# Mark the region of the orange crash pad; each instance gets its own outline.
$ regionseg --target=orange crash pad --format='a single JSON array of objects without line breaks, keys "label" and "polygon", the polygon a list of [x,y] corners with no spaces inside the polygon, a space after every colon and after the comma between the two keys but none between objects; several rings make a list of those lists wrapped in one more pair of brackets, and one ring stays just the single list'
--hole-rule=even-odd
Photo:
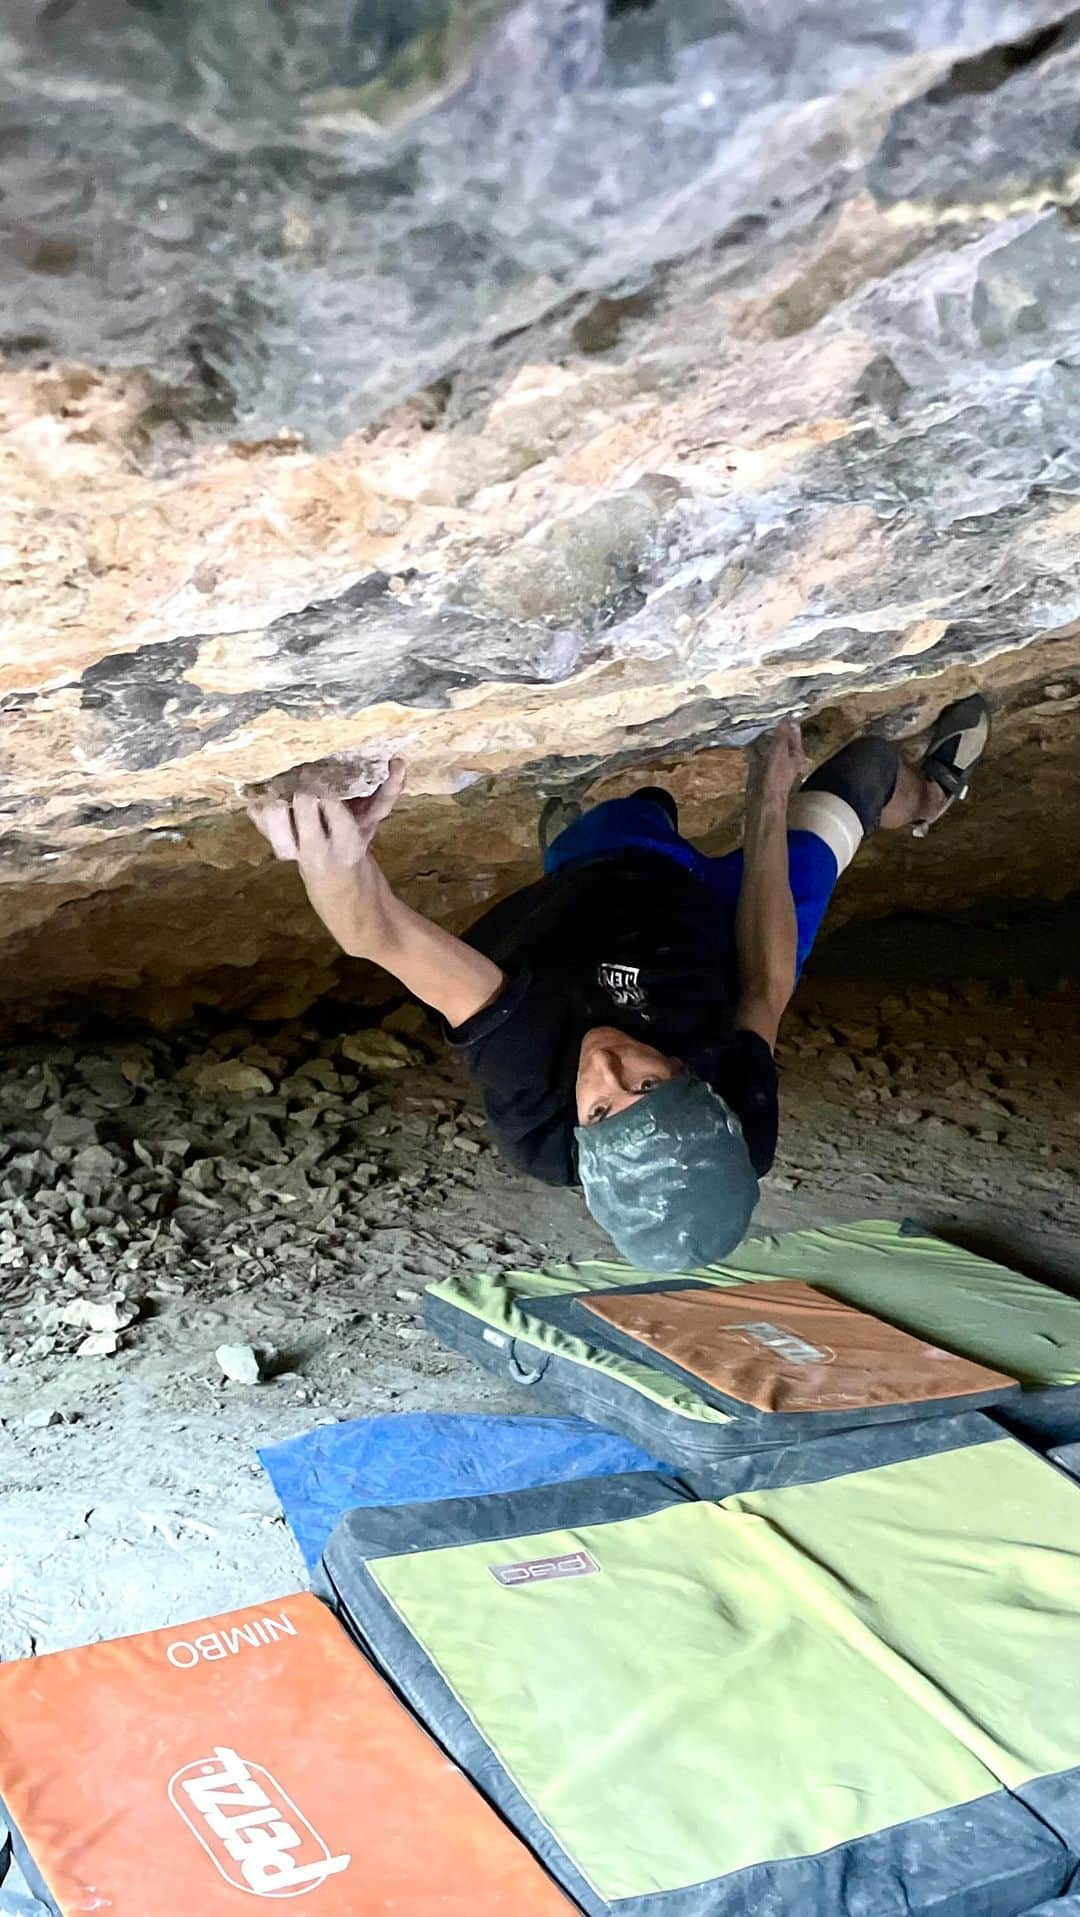
[{"label": "orange crash pad", "polygon": [[309,1917],[567,1917],[573,1908],[529,1853],[423,1731],[314,1596],[301,1594],[217,1618],[0,1666],[0,1795],[30,1872],[66,1917],[251,1917],[254,1899],[289,1904]]},{"label": "orange crash pad", "polygon": [[1016,1380],[916,1338],[895,1326],[798,1281],[782,1280],[717,1289],[695,1284],[682,1289],[666,1286],[617,1289],[578,1300],[579,1310],[620,1337],[628,1351],[640,1345],[697,1386],[704,1386],[735,1414],[844,1415],[852,1422],[869,1422],[887,1412],[935,1405],[958,1409],[1016,1391]]}]

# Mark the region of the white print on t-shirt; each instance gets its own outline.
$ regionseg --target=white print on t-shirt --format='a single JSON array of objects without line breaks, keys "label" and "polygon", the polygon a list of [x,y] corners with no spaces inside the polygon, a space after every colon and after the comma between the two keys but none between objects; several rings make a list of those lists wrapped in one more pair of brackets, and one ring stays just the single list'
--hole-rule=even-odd
[{"label": "white print on t-shirt", "polygon": [[606,991],[617,1006],[641,1010],[647,1003],[647,996],[640,983],[640,967],[603,963],[598,967],[598,978],[601,988]]},{"label": "white print on t-shirt", "polygon": [[169,1799],[222,1877],[235,1888],[268,1899],[292,1898],[311,1891],[350,1866],[350,1854],[335,1856],[270,1772],[227,1747],[217,1747],[211,1757],[197,1760],[177,1771],[169,1783]]}]

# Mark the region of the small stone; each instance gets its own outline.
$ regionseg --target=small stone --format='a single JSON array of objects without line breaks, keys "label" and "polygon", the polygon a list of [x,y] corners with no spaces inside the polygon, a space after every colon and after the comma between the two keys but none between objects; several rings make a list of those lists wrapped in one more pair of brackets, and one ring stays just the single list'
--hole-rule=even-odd
[{"label": "small stone", "polygon": [[114,1355],[120,1347],[120,1339],[116,1332],[100,1330],[91,1332],[76,1349],[75,1357],[101,1357]]},{"label": "small stone", "polygon": [[427,1013],[421,1006],[411,1003],[406,1003],[399,1007],[383,1021],[383,1031],[405,1038],[420,1039],[430,1027]]},{"label": "small stone", "polygon": [[835,1049],[826,1061],[826,1067],[831,1077],[844,1082],[854,1082],[858,1076],[858,1068],[853,1058],[845,1051]]},{"label": "small stone", "polygon": [[259,1357],[254,1348],[247,1344],[224,1344],[217,1347],[215,1353],[216,1360],[226,1378],[234,1382],[251,1385],[260,1382],[262,1378],[262,1368]]},{"label": "small stone", "polygon": [[403,1302],[414,1302],[418,1301],[421,1295],[418,1291],[412,1288],[403,1286],[396,1289],[394,1295],[397,1300]]},{"label": "small stone", "polygon": [[112,1333],[122,1331],[134,1323],[138,1315],[138,1306],[120,1295],[104,1300],[97,1300],[81,1297],[65,1305],[59,1314],[60,1322],[66,1325],[96,1333]]},{"label": "small stone", "polygon": [[22,1420],[23,1426],[28,1429],[43,1429],[62,1424],[64,1420],[62,1413],[54,1407],[44,1405],[40,1405],[33,1408]]},{"label": "small stone", "polygon": [[151,1082],[155,1076],[153,1056],[145,1046],[134,1045],[126,1048],[119,1058],[119,1068],[124,1078],[133,1086],[143,1086]]},{"label": "small stone", "polygon": [[346,1059],[375,1074],[402,1070],[418,1062],[416,1054],[399,1039],[385,1030],[373,1029],[349,1035],[342,1041],[341,1052]]},{"label": "small stone", "polygon": [[199,1204],[189,1203],[177,1206],[169,1220],[169,1231],[174,1238],[199,1243],[208,1238],[217,1238],[221,1228],[220,1212],[209,1198],[202,1198]]},{"label": "small stone", "polygon": [[134,1089],[115,1061],[100,1059],[86,1061],[82,1068],[82,1076],[92,1089],[94,1096],[101,1105],[109,1109],[121,1109],[131,1104],[134,1096]]},{"label": "small stone", "polygon": [[453,1148],[468,1155],[477,1155],[481,1153],[482,1147],[479,1141],[468,1137],[454,1136],[450,1142]]},{"label": "small stone", "polygon": [[298,1066],[293,1074],[293,1080],[310,1081],[322,1087],[325,1091],[336,1092],[341,1088],[341,1081],[339,1075],[329,1060],[322,1058],[310,1059]]},{"label": "small stone", "polygon": [[106,1147],[99,1145],[90,1145],[76,1153],[71,1170],[72,1180],[78,1190],[84,1192],[96,1190],[114,1180],[119,1168],[117,1161]]},{"label": "small stone", "polygon": [[190,1079],[199,1092],[209,1095],[227,1095],[247,1097],[262,1096],[274,1092],[274,1084],[266,1073],[251,1065],[246,1065],[235,1058],[221,1061],[206,1063],[190,1068]]},{"label": "small stone", "polygon": [[178,1135],[171,1135],[158,1141],[158,1146],[163,1158],[171,1157],[182,1161],[192,1149],[190,1138]]},{"label": "small stone", "polygon": [[96,1144],[98,1135],[96,1125],[89,1119],[68,1114],[59,1114],[50,1124],[46,1137],[46,1147],[51,1150],[68,1147],[81,1147]]},{"label": "small stone", "polygon": [[212,1159],[199,1159],[192,1162],[185,1171],[182,1187],[189,1187],[196,1192],[203,1194],[215,1190],[219,1182],[216,1167]]},{"label": "small stone", "polygon": [[263,1071],[272,1077],[276,1074],[280,1075],[283,1068],[283,1058],[264,1044],[258,1043],[245,1048],[241,1055],[241,1062],[247,1065]]},{"label": "small stone", "polygon": [[879,1042],[879,1031],[877,1026],[868,1022],[859,1021],[833,1020],[831,1025],[836,1037],[855,1050],[860,1051],[869,1051],[875,1049]]}]

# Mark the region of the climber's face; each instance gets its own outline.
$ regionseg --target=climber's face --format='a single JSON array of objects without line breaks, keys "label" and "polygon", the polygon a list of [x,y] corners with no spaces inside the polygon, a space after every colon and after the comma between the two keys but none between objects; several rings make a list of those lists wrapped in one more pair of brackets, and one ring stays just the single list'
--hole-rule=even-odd
[{"label": "climber's face", "polygon": [[594,1125],[627,1109],[659,1085],[681,1075],[684,1070],[682,1062],[612,1027],[593,1027],[586,1033],[581,1045],[576,1084],[577,1121],[583,1126]]}]

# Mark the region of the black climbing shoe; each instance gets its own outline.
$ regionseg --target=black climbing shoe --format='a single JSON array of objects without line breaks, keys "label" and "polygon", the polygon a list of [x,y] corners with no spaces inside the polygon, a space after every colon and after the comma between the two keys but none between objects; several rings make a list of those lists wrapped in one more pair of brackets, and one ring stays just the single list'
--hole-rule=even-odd
[{"label": "black climbing shoe", "polygon": [[[936,784],[946,795],[946,804],[935,817],[934,824],[955,801],[967,798],[973,773],[982,756],[989,736],[990,710],[987,700],[977,693],[947,705],[935,723],[919,769],[924,778]],[[929,828],[930,820],[915,826],[916,835],[923,836]]]},{"label": "black climbing shoe", "polygon": [[538,824],[538,838],[541,855],[545,856],[550,848],[561,833],[582,816],[582,806],[577,802],[558,795],[549,799],[544,806]]},{"label": "black climbing shoe", "polygon": [[679,831],[679,815],[677,802],[672,794],[667,790],[658,786],[649,786],[638,789],[633,795],[634,799],[647,801],[657,805],[665,812],[673,829]]}]

